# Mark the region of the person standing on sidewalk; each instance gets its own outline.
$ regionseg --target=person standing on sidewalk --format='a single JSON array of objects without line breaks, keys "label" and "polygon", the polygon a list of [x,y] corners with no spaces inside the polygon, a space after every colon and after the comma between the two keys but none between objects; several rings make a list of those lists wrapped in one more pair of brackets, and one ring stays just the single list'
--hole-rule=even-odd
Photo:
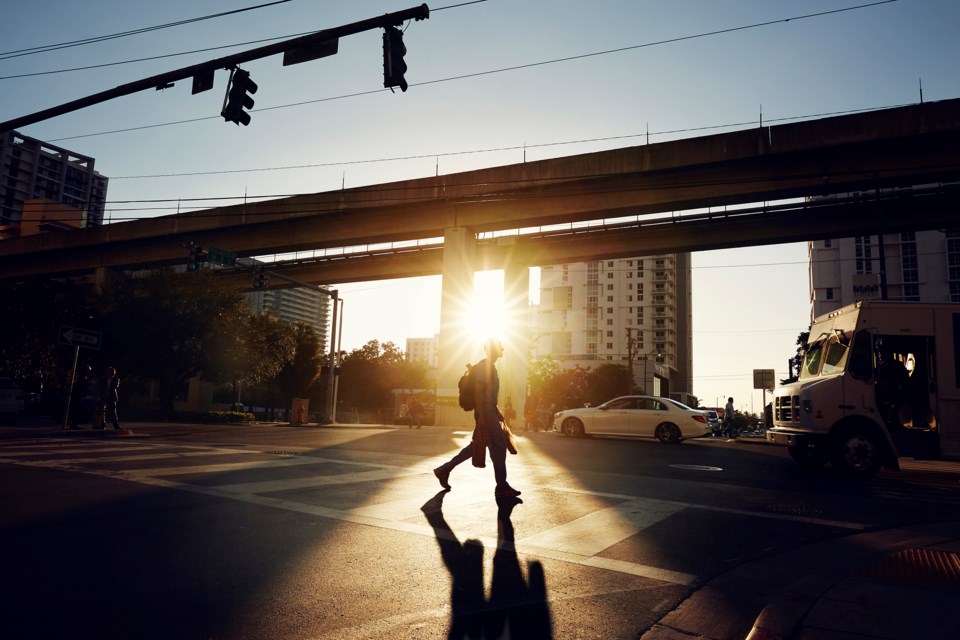
[{"label": "person standing on sidewalk", "polygon": [[725,434],[728,438],[733,436],[733,426],[735,410],[734,407],[734,401],[733,397],[728,397],[728,401],[724,408],[724,412]]},{"label": "person standing on sidewalk", "polygon": [[450,490],[449,475],[456,466],[469,459],[474,458],[474,466],[483,467],[485,455],[484,447],[489,449],[496,483],[495,496],[501,498],[517,497],[521,492],[508,485],[506,466],[507,438],[501,425],[502,415],[497,407],[497,399],[499,391],[499,378],[495,363],[503,354],[502,344],[498,340],[490,339],[483,345],[487,357],[473,367],[474,377],[474,408],[475,427],[472,441],[450,460],[433,470],[443,489]]},{"label": "person standing on sidewalk", "polygon": [[120,381],[115,368],[109,365],[106,369],[106,377],[103,384],[101,399],[103,405],[104,415],[103,419],[104,425],[108,420],[113,426],[114,430],[119,431],[123,431],[118,419],[117,407],[118,405],[118,389]]}]

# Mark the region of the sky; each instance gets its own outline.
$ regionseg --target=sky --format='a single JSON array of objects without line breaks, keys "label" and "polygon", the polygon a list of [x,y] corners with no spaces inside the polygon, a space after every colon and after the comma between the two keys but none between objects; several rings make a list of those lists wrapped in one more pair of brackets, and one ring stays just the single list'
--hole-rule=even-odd
[{"label": "sky", "polygon": [[[189,80],[162,91],[145,91],[22,128],[20,132],[96,158],[96,169],[110,178],[107,217],[112,223],[229,203],[236,199],[318,192],[706,135],[845,112],[918,103],[959,97],[960,3],[955,0],[594,0],[590,2],[559,0],[443,0],[431,5],[430,19],[405,24],[408,92],[383,90],[381,30],[341,38],[336,56],[284,68],[278,56],[243,64],[259,87],[248,128],[226,123],[219,117],[228,72],[217,72],[214,90],[191,96]],[[266,39],[282,39],[418,6],[401,0],[288,1],[207,20],[192,19],[267,4],[269,0],[167,0],[162,3],[51,0],[40,3],[6,2],[0,19],[0,122],[130,82],[265,44]],[[806,245],[802,243],[693,254],[694,392],[704,405],[721,404],[732,395],[739,410],[760,411],[763,395],[752,387],[753,369],[774,369],[783,378],[798,335],[810,323]],[[439,330],[440,276],[336,286],[345,300],[343,348],[350,350],[374,339],[404,347],[407,337],[430,337]],[[26,55],[22,50],[182,22],[188,24]],[[497,288],[498,274],[482,274],[482,285]]]}]

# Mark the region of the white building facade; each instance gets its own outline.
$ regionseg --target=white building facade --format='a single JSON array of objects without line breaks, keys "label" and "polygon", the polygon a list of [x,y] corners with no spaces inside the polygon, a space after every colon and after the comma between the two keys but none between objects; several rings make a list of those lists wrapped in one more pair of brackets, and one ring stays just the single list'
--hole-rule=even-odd
[{"label": "white building facade", "polygon": [[934,230],[885,234],[871,235],[808,242],[811,319],[859,300],[880,299],[934,303],[960,302],[960,230]]},{"label": "white building facade", "polygon": [[566,367],[580,366],[590,368],[606,363],[632,366],[635,386],[642,392],[652,395],[692,394],[692,307],[690,254],[682,253],[597,261],[541,267],[540,304],[533,325],[533,358],[554,357]]},{"label": "white building facade", "polygon": [[424,362],[431,368],[436,368],[439,366],[438,357],[439,335],[429,338],[406,338],[406,350],[405,357],[408,362]]}]

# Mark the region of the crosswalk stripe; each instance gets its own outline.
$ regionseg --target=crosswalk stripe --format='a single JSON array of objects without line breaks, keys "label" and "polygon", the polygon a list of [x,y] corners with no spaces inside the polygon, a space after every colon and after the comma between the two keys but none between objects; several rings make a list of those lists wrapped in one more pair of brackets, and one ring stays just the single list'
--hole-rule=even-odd
[{"label": "crosswalk stripe", "polygon": [[587,556],[592,556],[613,545],[665,519],[686,508],[686,505],[653,499],[636,499],[592,512],[574,520],[541,533],[524,539],[525,543],[540,547],[545,547]]}]

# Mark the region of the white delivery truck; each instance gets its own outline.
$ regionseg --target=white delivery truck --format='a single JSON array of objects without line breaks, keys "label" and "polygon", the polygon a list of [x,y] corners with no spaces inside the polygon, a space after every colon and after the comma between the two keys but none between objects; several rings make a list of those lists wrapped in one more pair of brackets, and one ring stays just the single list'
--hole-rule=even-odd
[{"label": "white delivery truck", "polygon": [[881,466],[898,469],[900,456],[960,459],[960,304],[939,304],[861,301],[814,319],[798,380],[775,389],[773,404],[773,426],[767,432],[767,441],[787,446],[792,458],[802,465],[812,467],[830,463],[839,471],[855,476],[875,474]]}]

